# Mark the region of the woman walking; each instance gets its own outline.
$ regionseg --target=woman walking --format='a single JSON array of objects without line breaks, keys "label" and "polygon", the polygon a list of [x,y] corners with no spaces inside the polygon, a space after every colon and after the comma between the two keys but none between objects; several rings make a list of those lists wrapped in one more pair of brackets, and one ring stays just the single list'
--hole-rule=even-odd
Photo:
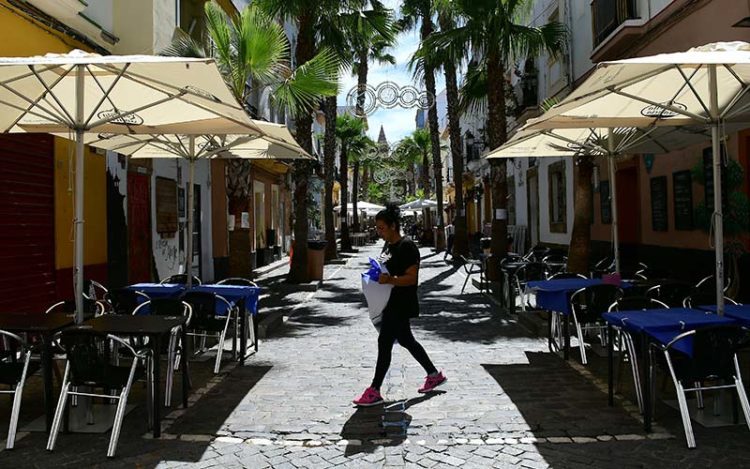
[{"label": "woman walking", "polygon": [[364,407],[377,405],[383,402],[380,389],[391,361],[392,348],[395,340],[410,352],[425,370],[427,374],[423,386],[418,389],[418,393],[428,393],[446,381],[446,377],[435,368],[424,349],[413,336],[410,325],[410,319],[418,316],[419,308],[417,295],[418,273],[420,257],[419,250],[411,239],[402,237],[400,231],[399,210],[397,206],[389,205],[376,215],[376,229],[380,237],[384,239],[385,245],[379,257],[380,262],[385,264],[390,274],[380,274],[379,283],[394,285],[384,311],[378,338],[378,355],[374,378],[371,384],[362,395],[353,401],[355,405]]}]

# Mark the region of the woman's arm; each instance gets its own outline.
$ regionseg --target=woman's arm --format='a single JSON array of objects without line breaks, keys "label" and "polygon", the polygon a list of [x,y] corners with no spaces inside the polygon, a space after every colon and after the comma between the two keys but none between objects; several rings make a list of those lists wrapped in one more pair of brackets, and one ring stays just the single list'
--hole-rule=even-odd
[{"label": "woman's arm", "polygon": [[393,276],[386,274],[381,274],[378,281],[382,284],[390,284],[396,286],[408,286],[417,285],[418,281],[418,265],[413,265],[406,269],[405,274],[400,276]]}]

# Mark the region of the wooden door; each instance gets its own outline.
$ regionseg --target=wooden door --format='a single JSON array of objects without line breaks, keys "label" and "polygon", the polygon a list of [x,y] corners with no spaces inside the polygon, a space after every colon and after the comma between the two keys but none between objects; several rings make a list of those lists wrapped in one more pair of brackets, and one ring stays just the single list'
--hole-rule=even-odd
[{"label": "wooden door", "polygon": [[637,171],[635,167],[621,168],[616,173],[617,190],[618,232],[621,244],[634,245],[639,242],[640,224],[640,212],[639,207],[640,203],[638,185]]},{"label": "wooden door", "polygon": [[151,261],[152,257],[151,242],[150,205],[150,176],[136,173],[128,173],[127,179],[128,189],[128,223],[129,265],[128,274],[130,284],[151,281]]}]

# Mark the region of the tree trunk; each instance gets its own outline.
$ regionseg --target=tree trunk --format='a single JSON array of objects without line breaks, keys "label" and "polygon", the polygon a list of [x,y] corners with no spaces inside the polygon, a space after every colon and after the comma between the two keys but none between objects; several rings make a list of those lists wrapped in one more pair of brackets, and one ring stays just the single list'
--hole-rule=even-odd
[{"label": "tree trunk", "polygon": [[353,165],[353,180],[352,193],[353,215],[353,231],[356,233],[360,231],[358,207],[359,181],[359,173],[360,165],[359,161],[355,161]]},{"label": "tree trunk", "polygon": [[418,175],[417,166],[416,162],[411,164],[411,169],[413,178],[411,184],[411,195],[416,197],[416,193],[418,188]]},{"label": "tree trunk", "polygon": [[366,163],[362,165],[362,169],[361,190],[360,188],[361,198],[364,200],[369,201],[369,182],[370,174],[369,167]]},{"label": "tree trunk", "polygon": [[[288,281],[295,283],[301,283],[309,281],[307,253],[308,224],[307,207],[308,182],[311,175],[311,164],[305,161],[296,161],[293,173],[295,184],[294,199],[295,203],[294,212],[295,216],[294,229],[295,247],[288,277]],[[302,66],[314,57],[315,49],[313,19],[310,15],[303,15],[298,18],[298,35],[295,53],[297,66]],[[312,154],[312,116],[309,111],[299,110],[295,118],[296,140],[303,149]]]},{"label": "tree trunk", "polygon": [[[454,62],[448,61],[444,66],[446,88],[450,143],[454,176],[455,200],[455,216],[453,222],[455,231],[453,245],[453,253],[454,258],[468,255],[468,234],[464,204],[463,187],[463,148],[461,137],[459,102],[456,68]],[[446,31],[452,29],[449,19],[441,14],[440,19],[441,30]]]},{"label": "tree trunk", "polygon": [[[500,274],[499,263],[507,255],[507,168],[505,159],[492,159],[491,166],[492,198],[492,228],[491,251],[492,257],[488,264],[487,279],[492,280],[498,280]],[[494,83],[488,90],[488,114],[487,130],[489,149],[493,150],[503,144],[507,140],[504,67],[496,49],[489,49],[487,63],[488,83]]]},{"label": "tree trunk", "polygon": [[325,183],[325,235],[327,243],[325,256],[326,260],[337,259],[337,252],[333,205],[333,190],[335,175],[336,137],[335,133],[336,129],[336,123],[337,105],[335,96],[331,96],[326,98],[324,102],[325,122],[324,159]]},{"label": "tree trunk", "polygon": [[341,226],[341,252],[351,252],[352,248],[348,225],[348,162],[347,147],[345,143],[342,143],[340,151],[340,176],[339,180],[341,188],[340,212]]},{"label": "tree trunk", "polygon": [[[445,242],[443,200],[442,167],[438,118],[437,113],[437,106],[436,102],[437,94],[435,82],[434,69],[431,65],[425,63],[424,70],[424,79],[426,90],[433,98],[433,104],[428,110],[428,122],[431,140],[431,147],[437,206],[437,237],[434,242],[436,252],[442,252],[445,248]],[[433,32],[433,28],[430,11],[429,10],[430,2],[424,2],[421,13],[422,18],[421,37],[423,43]],[[424,228],[432,229],[431,225]]]},{"label": "tree trunk", "polygon": [[575,167],[574,182],[575,186],[574,195],[574,220],[569,248],[567,270],[570,272],[588,275],[590,250],[592,202],[592,187],[593,161],[588,155],[577,158]]}]

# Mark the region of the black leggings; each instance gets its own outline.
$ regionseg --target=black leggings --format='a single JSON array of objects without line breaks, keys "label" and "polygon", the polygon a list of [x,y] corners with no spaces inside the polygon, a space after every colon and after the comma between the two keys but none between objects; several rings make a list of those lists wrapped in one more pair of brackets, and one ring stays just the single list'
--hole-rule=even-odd
[{"label": "black leggings", "polygon": [[423,347],[417,342],[412,333],[410,326],[409,318],[405,316],[401,317],[396,314],[384,314],[378,339],[378,355],[375,373],[371,386],[376,389],[380,388],[390,365],[394,340],[398,340],[398,343],[409,351],[414,358],[419,362],[428,374],[434,373],[437,371]]}]

